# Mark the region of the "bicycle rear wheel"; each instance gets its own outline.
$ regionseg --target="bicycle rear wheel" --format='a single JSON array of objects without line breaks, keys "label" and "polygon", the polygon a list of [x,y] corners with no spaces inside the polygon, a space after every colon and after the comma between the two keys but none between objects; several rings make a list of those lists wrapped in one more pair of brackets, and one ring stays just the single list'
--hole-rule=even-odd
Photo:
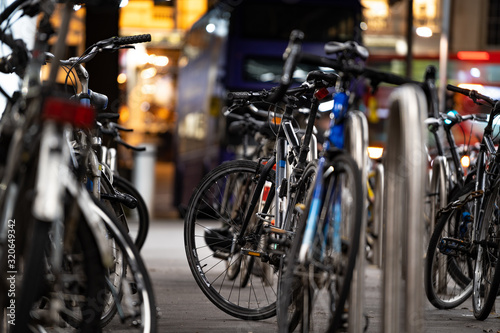
[{"label": "bicycle rear wheel", "polygon": [[[255,213],[268,213],[260,211],[258,206],[250,212],[248,206],[252,198],[258,198],[263,203],[272,199],[272,191],[265,193],[269,188],[273,188],[275,173],[272,169],[267,175],[260,175],[261,166],[258,162],[244,160],[224,162],[205,176],[191,198],[185,220],[184,234],[186,255],[192,273],[198,285],[210,301],[223,311],[235,317],[247,320],[259,320],[274,316],[276,308],[278,266],[269,259],[259,255],[267,252],[266,246],[267,236],[263,231],[262,222]],[[255,189],[260,176],[269,181],[262,191],[257,193]],[[247,213],[251,216],[250,223],[242,235],[241,227]],[[241,234],[244,244],[235,241]],[[269,220],[273,217],[265,215]],[[269,212],[273,211],[271,206]]]},{"label": "bicycle rear wheel", "polygon": [[[290,251],[286,259],[279,299],[278,324],[280,332],[290,332],[298,328],[303,332],[332,332],[340,328],[344,321],[345,308],[358,252],[361,230],[363,205],[361,177],[357,164],[350,156],[344,153],[334,155],[322,170],[318,170],[325,185],[320,197],[321,201],[317,225],[313,232],[312,243],[304,262],[299,255],[304,244],[308,218],[304,213],[304,221],[300,223]],[[311,206],[312,198],[308,201],[307,212]]]},{"label": "bicycle rear wheel", "polygon": [[149,213],[145,201],[135,187],[127,180],[119,176],[113,176],[113,187],[119,192],[130,195],[136,199],[137,205],[135,208],[123,207],[126,218],[130,236],[139,250],[141,250],[146,240],[149,228]]},{"label": "bicycle rear wheel", "polygon": [[477,242],[477,255],[474,273],[473,292],[473,310],[475,318],[479,320],[485,320],[489,315],[492,309],[499,291],[500,283],[500,269],[498,268],[500,264],[500,185],[497,185],[486,199],[486,203],[483,220],[480,223],[479,238]]}]

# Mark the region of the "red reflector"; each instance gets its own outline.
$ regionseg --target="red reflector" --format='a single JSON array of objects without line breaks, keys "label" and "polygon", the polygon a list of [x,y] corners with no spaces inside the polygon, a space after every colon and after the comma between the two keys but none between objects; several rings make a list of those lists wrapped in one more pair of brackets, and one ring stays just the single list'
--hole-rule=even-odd
[{"label": "red reflector", "polygon": [[63,99],[46,98],[42,114],[44,119],[49,119],[64,123],[68,123],[79,128],[91,128],[94,124],[95,118],[95,114],[93,109],[78,103]]},{"label": "red reflector", "polygon": [[459,51],[457,54],[457,58],[461,60],[489,60],[490,56],[488,52],[480,51]]},{"label": "red reflector", "polygon": [[263,188],[262,201],[264,202],[266,201],[270,190],[270,186],[266,186]]},{"label": "red reflector", "polygon": [[[276,171],[276,164],[274,164],[272,169]],[[267,161],[262,161],[262,164],[265,165],[267,164]]]},{"label": "red reflector", "polygon": [[329,92],[326,88],[322,88],[318,90],[317,90],[314,95],[319,100],[320,100],[326,97],[329,93]]}]

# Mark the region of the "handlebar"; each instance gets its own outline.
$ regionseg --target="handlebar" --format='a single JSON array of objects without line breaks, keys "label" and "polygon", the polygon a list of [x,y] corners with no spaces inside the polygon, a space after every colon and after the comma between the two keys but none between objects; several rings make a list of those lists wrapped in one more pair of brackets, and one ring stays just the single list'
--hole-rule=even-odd
[{"label": "handlebar", "polygon": [[140,43],[149,42],[151,41],[151,35],[149,34],[143,34],[139,35],[121,37],[114,37],[112,40],[113,44],[121,46],[124,45],[136,44]]},{"label": "handlebar", "polygon": [[476,100],[482,100],[489,104],[489,105],[493,107],[496,103],[496,100],[493,99],[487,96],[483,95],[479,93],[475,90],[465,89],[467,88],[462,88],[449,84],[447,86],[448,91],[449,90],[467,96],[473,100],[476,104],[481,104]]},{"label": "handlebar", "polygon": [[147,42],[151,41],[151,34],[143,34],[139,35],[120,37],[113,37],[102,40],[97,42],[88,48],[81,57],[74,57],[67,60],[60,60],[61,65],[72,66],[78,64],[85,63],[93,59],[98,52],[107,50],[112,51],[124,48],[128,45],[140,43]]},{"label": "handlebar", "polygon": [[372,81],[372,86],[375,86],[383,82],[395,85],[400,85],[410,83],[421,85],[422,83],[408,78],[389,73],[379,71],[360,65],[349,64],[349,65],[333,59],[313,54],[302,53],[300,56],[300,62],[307,64],[332,68],[340,72],[349,73],[358,76],[364,76]]}]

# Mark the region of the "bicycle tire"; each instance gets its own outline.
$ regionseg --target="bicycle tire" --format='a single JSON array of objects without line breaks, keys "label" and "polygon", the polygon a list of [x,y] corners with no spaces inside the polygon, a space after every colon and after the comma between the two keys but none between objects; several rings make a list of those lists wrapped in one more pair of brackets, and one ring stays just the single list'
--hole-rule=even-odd
[{"label": "bicycle tire", "polygon": [[[361,177],[360,171],[356,163],[351,156],[345,153],[337,153],[331,157],[323,170],[317,170],[328,186],[322,191],[321,213],[314,237],[315,241],[310,253],[308,262],[301,262],[299,256],[307,224],[308,214],[303,214],[303,218],[295,235],[291,249],[285,261],[284,274],[281,283],[279,301],[278,322],[279,332],[293,332],[298,326],[304,332],[314,326],[316,331],[333,332],[340,328],[344,320],[345,306],[349,293],[359,247],[362,219],[363,203]],[[333,247],[334,239],[330,238],[333,234],[332,223],[326,223],[327,218],[338,218],[337,212],[342,214],[341,227],[342,239],[351,240],[342,244],[341,251],[335,253]],[[312,194],[310,194],[306,208],[308,213],[312,200]],[[340,211],[328,207],[339,208],[338,204],[343,205]],[[336,287],[326,281],[335,281]],[[325,308],[320,308],[320,303],[326,304]],[[332,190],[339,185],[338,191]],[[341,199],[338,203],[335,199]],[[328,237],[322,237],[325,233]],[[323,229],[328,226],[329,230]]]},{"label": "bicycle tire", "polygon": [[476,319],[481,320],[487,319],[495,303],[498,293],[500,285],[500,269],[498,268],[500,263],[500,218],[499,214],[500,196],[500,184],[497,184],[485,199],[486,204],[479,232],[479,238],[477,244],[477,254],[475,267],[472,298],[474,315]]},{"label": "bicycle tire", "polygon": [[129,228],[129,232],[137,248],[141,250],[147,238],[150,222],[148,208],[142,196],[137,190],[129,181],[122,177],[115,175],[113,178],[113,187],[120,192],[133,196],[137,201],[137,207],[133,209],[128,208],[124,208],[125,213],[127,216],[127,224]]},{"label": "bicycle tire", "polygon": [[[82,294],[85,299],[75,302],[64,302],[65,310],[60,313],[62,319],[69,324],[78,329],[79,332],[95,332],[99,330],[99,318],[103,307],[99,297],[100,293],[105,286],[104,281],[104,269],[96,242],[87,224],[78,222],[76,237],[71,245],[73,250],[69,253],[65,251],[64,260],[61,274],[66,276],[59,292],[63,292],[66,298],[74,300],[80,299]],[[51,292],[51,282],[45,279],[51,269],[47,266],[45,258],[51,255],[47,252],[51,250],[49,235],[51,231],[51,223],[35,220],[33,224],[33,236],[29,246],[29,251],[22,284],[18,323],[14,328],[13,332],[23,332],[28,330],[32,316],[40,318],[48,318],[41,313],[49,310],[38,305],[46,294]],[[43,322],[38,321],[36,326],[44,326]],[[40,313],[33,316],[33,309]],[[83,269],[78,264],[83,265]],[[76,319],[80,315],[80,320]],[[83,315],[85,319],[81,321]],[[82,272],[86,275],[81,276]],[[75,314],[70,315],[71,311]],[[48,325],[52,327],[53,323]]]},{"label": "bicycle tire", "polygon": [[[135,311],[135,318],[131,313],[124,321],[121,317],[118,325],[128,322],[133,327],[143,332],[153,333],[157,331],[157,326],[156,305],[152,283],[148,271],[138,250],[130,237],[120,222],[108,208],[98,201],[94,200],[95,206],[93,207],[105,224],[108,235],[108,239],[113,240],[110,244],[116,256],[116,251],[121,250],[124,265],[123,274],[120,278],[120,283],[126,282],[123,285],[118,287],[119,292],[133,284],[137,290],[134,294],[133,302],[122,307],[132,306]],[[117,312],[116,302],[113,302],[113,310],[106,316],[101,317],[101,327],[108,326]],[[123,302],[122,295],[121,293],[120,302]],[[140,311],[140,316],[136,313]],[[109,293],[109,286],[107,288]]]},{"label": "bicycle tire", "polygon": [[[248,203],[254,195],[261,195],[253,192],[262,167],[258,162],[246,160],[226,161],[208,173],[194,191],[189,203],[185,220],[184,233],[185,249],[189,266],[196,282],[208,299],[221,310],[237,318],[248,320],[259,320],[274,317],[276,310],[276,298],[277,270],[275,266],[252,256],[249,257],[252,267],[245,266],[234,270],[231,274],[239,273],[238,277],[228,275],[228,269],[233,265],[247,265],[247,260],[242,260],[244,246],[250,247],[260,242],[261,236],[257,230],[260,226],[256,218],[251,221],[243,238],[254,241],[247,244],[237,244],[233,241],[234,235],[239,233],[239,228],[245,216]],[[265,179],[274,185],[275,172],[270,170]],[[233,179],[233,188],[229,191],[228,179]],[[272,280],[267,274],[272,271]],[[268,201],[271,194],[266,198],[261,198]]]},{"label": "bicycle tire", "polygon": [[[457,244],[471,246],[471,239],[472,224],[467,228],[467,222],[464,218],[473,212],[472,201],[462,207],[451,210],[441,215],[430,238],[425,263],[424,279],[425,291],[428,299],[433,306],[439,309],[451,309],[457,307],[470,297],[472,291],[473,259],[465,247],[461,247],[462,251],[455,250],[453,245]],[[475,186],[474,182],[470,182],[450,196],[450,202],[453,202],[473,191]]]}]

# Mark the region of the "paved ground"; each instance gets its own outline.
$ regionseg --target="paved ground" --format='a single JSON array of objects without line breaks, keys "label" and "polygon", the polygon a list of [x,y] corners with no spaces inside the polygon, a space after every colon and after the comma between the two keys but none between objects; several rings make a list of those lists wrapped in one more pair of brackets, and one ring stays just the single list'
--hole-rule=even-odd
[{"label": "paved ground", "polygon": [[[162,313],[159,323],[159,332],[236,332],[250,332],[257,333],[276,332],[276,322],[274,318],[263,321],[255,322],[242,321],[225,314],[208,301],[196,284],[190,272],[184,252],[182,221],[178,220],[163,220],[152,223],[149,235],[142,253],[151,274],[155,290],[157,303]],[[430,304],[426,302],[425,321],[426,332],[454,333],[485,332],[500,333],[500,315],[492,314],[486,321],[482,322],[475,320],[472,313],[470,299],[459,308],[446,311],[434,309]],[[370,322],[367,333],[382,333],[381,324],[381,271],[374,267],[367,267],[366,271],[365,310]],[[500,309],[500,301],[497,301],[497,308]],[[423,288],[414,292],[424,292]]]}]

